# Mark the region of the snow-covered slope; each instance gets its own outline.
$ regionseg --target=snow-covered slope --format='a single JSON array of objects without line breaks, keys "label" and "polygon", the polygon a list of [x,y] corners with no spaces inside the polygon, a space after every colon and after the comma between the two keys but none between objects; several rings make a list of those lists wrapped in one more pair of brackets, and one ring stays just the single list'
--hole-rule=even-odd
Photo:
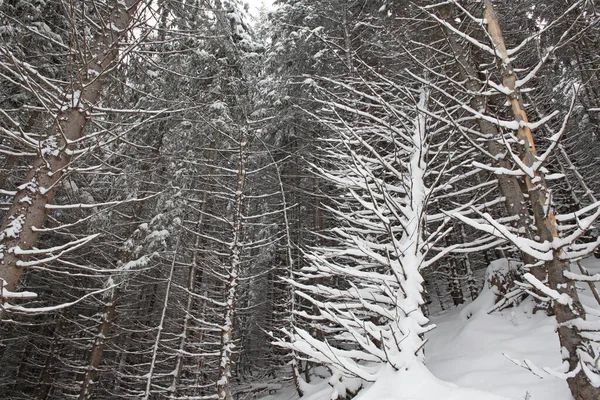
[{"label": "snow-covered slope", "polygon": [[[571,400],[572,397],[565,381],[545,374],[540,378],[531,372],[512,363],[504,354],[519,361],[528,360],[538,367],[557,368],[561,363],[558,337],[555,331],[556,323],[554,317],[548,317],[542,312],[533,313],[533,302],[529,298],[517,307],[490,314],[486,312],[494,302],[492,292],[484,291],[474,302],[443,314],[430,318],[437,326],[428,336],[430,340],[426,348],[426,363],[431,372],[440,379],[457,384],[462,387],[482,390],[514,399],[543,400]],[[580,284],[583,290],[580,295],[584,305],[599,308],[587,285]],[[582,262],[591,274],[600,273],[600,260],[589,258]]]},{"label": "snow-covered slope", "polygon": [[[445,382],[437,378],[422,364],[416,363],[411,367],[397,372],[390,367],[381,372],[376,382],[360,392],[353,400],[512,400],[505,397],[495,395],[474,389],[462,388],[451,383]],[[325,380],[312,387],[302,400],[329,400],[332,391]],[[297,399],[297,394],[289,387],[276,394],[266,397],[261,400],[290,400]]]},{"label": "snow-covered slope", "polygon": [[377,382],[368,388],[362,391],[353,399],[358,400],[509,400],[508,398],[495,395],[474,389],[464,388],[458,386],[441,380],[437,378],[422,364],[416,364],[406,370],[394,371],[391,367],[380,376]]},{"label": "snow-covered slope", "polygon": [[560,365],[559,341],[554,329],[556,325],[555,319],[542,312],[533,313],[533,302],[528,298],[519,307],[489,314],[485,313],[493,304],[493,294],[488,290],[472,303],[468,305],[431,319],[438,327],[428,335],[430,340],[426,348],[427,367],[439,378],[463,387],[479,389],[514,399],[526,399],[528,392],[531,400],[570,400],[571,396],[565,381],[550,377],[543,379],[536,376],[529,371],[514,364],[503,353],[517,360],[527,359],[541,367],[555,367]]},{"label": "snow-covered slope", "polygon": [[[431,321],[438,326],[427,335],[428,342],[425,349],[426,366],[415,365],[407,371],[386,370],[378,376],[378,381],[359,393],[357,400],[573,400],[565,381],[546,375],[542,378],[510,361],[504,354],[516,360],[528,360],[537,367],[557,367],[561,364],[558,337],[555,331],[556,320],[542,312],[533,313],[534,305],[533,300],[527,299],[517,307],[498,312],[486,314],[493,304],[494,296],[490,290],[484,290],[480,296],[472,303],[432,316]],[[325,380],[313,386],[302,400],[328,400],[331,389]],[[291,400],[297,398],[292,388],[288,388],[263,400]],[[582,263],[592,274],[600,273],[600,261],[590,257]],[[586,285],[581,294],[581,301],[588,306],[594,306],[595,301]]]}]

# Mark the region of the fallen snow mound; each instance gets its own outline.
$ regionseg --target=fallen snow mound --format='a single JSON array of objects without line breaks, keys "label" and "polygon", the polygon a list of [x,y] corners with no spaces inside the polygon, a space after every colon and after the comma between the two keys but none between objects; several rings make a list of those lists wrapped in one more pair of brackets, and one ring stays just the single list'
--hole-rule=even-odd
[{"label": "fallen snow mound", "polygon": [[509,400],[508,398],[498,396],[473,389],[469,389],[461,388],[453,384],[441,380],[437,378],[422,364],[416,364],[408,368],[398,371],[393,370],[391,367],[387,370],[382,372],[377,381],[369,387],[361,391],[353,400]]}]

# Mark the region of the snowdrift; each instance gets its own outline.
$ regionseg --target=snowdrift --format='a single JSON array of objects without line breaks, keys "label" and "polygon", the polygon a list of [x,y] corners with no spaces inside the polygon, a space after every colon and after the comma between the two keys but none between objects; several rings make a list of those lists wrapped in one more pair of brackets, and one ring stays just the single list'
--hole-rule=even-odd
[{"label": "snowdrift", "polygon": [[[488,310],[494,305],[495,293],[486,287],[475,301],[452,310],[438,313],[429,318],[437,327],[427,335],[428,342],[425,349],[426,366],[416,364],[405,370],[396,371],[389,367],[380,374],[377,381],[361,391],[354,399],[359,400],[573,400],[565,381],[548,375],[540,377],[512,362],[508,357],[518,360],[527,360],[537,367],[556,367],[561,364],[560,349],[556,328],[556,320],[540,311],[534,314],[534,302],[529,298],[516,307],[488,314]],[[329,400],[331,388],[325,380],[311,385],[302,400]],[[268,396],[263,400],[289,400],[298,398],[293,389],[289,387],[274,395]],[[582,262],[591,274],[600,273],[600,260],[590,258]],[[578,285],[582,287],[581,299],[585,306],[593,306],[595,301],[586,285]]]}]

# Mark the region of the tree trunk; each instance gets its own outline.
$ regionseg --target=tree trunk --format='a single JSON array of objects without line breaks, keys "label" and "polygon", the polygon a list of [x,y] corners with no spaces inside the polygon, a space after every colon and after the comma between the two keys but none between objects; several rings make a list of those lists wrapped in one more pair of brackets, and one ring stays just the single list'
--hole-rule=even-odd
[{"label": "tree trunk", "polygon": [[[467,281],[467,286],[471,300],[475,300],[479,294],[479,289],[476,281],[474,277],[470,258],[469,257],[469,253],[466,253],[463,257],[465,267],[466,271]],[[467,243],[467,236],[466,236],[464,224],[461,224],[460,230],[461,234],[462,243]]]},{"label": "tree trunk", "polygon": [[[517,178],[506,174],[499,174],[497,177],[499,190],[505,199],[504,204],[509,216],[518,216],[515,227],[521,232],[526,233],[530,232],[531,219],[528,210],[526,201]],[[470,54],[457,40],[455,36],[450,30],[446,29],[446,37],[450,47],[460,67],[461,77],[465,82],[465,88],[472,93],[480,92],[482,83],[478,76],[475,62],[471,59]],[[513,166],[511,162],[504,157],[505,150],[504,146],[497,142],[501,136],[496,125],[482,118],[478,118],[477,123],[481,132],[488,138],[486,142],[487,150],[494,158],[496,166],[510,170]],[[482,112],[488,108],[485,95],[472,95],[469,105],[475,110]],[[452,24],[452,5],[447,5],[439,8],[439,16],[448,23]],[[545,268],[535,267],[530,269],[535,277],[541,280],[545,279]],[[534,264],[536,260],[526,253],[521,253],[524,264]]]},{"label": "tree trunk", "polygon": [[148,400],[152,392],[152,381],[154,377],[157,360],[159,356],[159,348],[161,344],[162,334],[165,327],[165,322],[172,288],[177,256],[179,248],[180,238],[178,238],[174,248],[172,261],[169,274],[167,280],[167,285],[163,301],[160,320],[157,329],[156,336],[152,352],[152,358],[150,362],[149,371],[145,376],[147,376],[145,391],[143,396],[143,400]]},{"label": "tree trunk", "polygon": [[[273,163],[276,171],[279,187],[282,199],[282,206],[285,229],[286,247],[286,265],[288,269],[288,278],[294,280],[294,257],[292,251],[293,248],[287,208],[288,204],[281,174],[279,167],[273,158]],[[291,355],[292,359],[290,363],[292,371],[292,376],[294,381],[294,385],[299,397],[304,396],[303,386],[303,382],[300,369],[301,360],[299,359],[297,351],[292,350]],[[288,284],[289,296],[289,316],[288,329],[291,336],[290,340],[293,340],[294,333],[294,329],[296,325],[295,315],[296,311],[296,297],[293,285]],[[315,213],[315,231],[318,232],[317,226],[320,226],[318,195]],[[316,176],[313,181],[314,185],[314,192],[318,194],[318,179]]]},{"label": "tree trunk", "polygon": [[[583,337],[576,325],[577,320],[585,320],[586,316],[578,296],[575,282],[565,277],[563,272],[569,270],[569,262],[560,259],[561,250],[554,250],[553,255],[553,260],[546,262],[549,287],[561,294],[566,294],[573,301],[570,306],[554,300],[554,310],[558,324],[558,333],[562,351],[563,360],[569,363],[569,371],[578,373],[566,380],[573,396],[577,400],[595,400],[600,399],[600,388],[594,387],[581,367],[578,352],[587,348],[588,340]],[[497,56],[498,68],[502,77],[502,85],[512,92],[507,97],[515,120],[520,123],[518,137],[522,143],[520,155],[525,165],[531,167],[537,159],[536,149],[531,130],[524,123],[528,122],[526,111],[523,107],[521,95],[516,85],[517,78],[509,58],[498,19],[491,0],[484,0],[484,17],[487,22],[487,29]],[[534,179],[526,175],[525,180],[530,197],[537,233],[541,242],[547,241],[551,243],[558,234],[558,227],[552,207],[549,203],[548,189],[542,173],[536,173]]]},{"label": "tree trunk", "polygon": [[71,81],[72,93],[65,101],[65,109],[59,112],[46,140],[41,143],[40,149],[27,175],[24,183],[20,185],[12,204],[2,222],[0,236],[0,281],[5,281],[5,288],[11,291],[15,290],[24,267],[23,262],[27,259],[20,250],[28,250],[34,248],[38,234],[37,228],[41,228],[47,218],[46,205],[53,200],[60,180],[72,159],[72,152],[75,148],[75,142],[82,137],[84,129],[90,118],[92,109],[99,99],[107,74],[118,62],[118,42],[126,31],[139,0],[128,0],[127,4],[115,1],[108,23],[110,28],[104,26],[104,32],[108,32],[99,37],[89,50],[91,54],[82,54],[81,72]]},{"label": "tree trunk", "polygon": [[[110,278],[111,283],[116,283],[116,287],[110,293],[110,297],[102,308],[101,321],[98,327],[96,336],[94,338],[88,361],[87,369],[83,377],[80,391],[79,400],[87,400],[92,397],[93,385],[96,382],[98,374],[98,369],[103,359],[104,349],[109,336],[116,315],[116,311],[121,292],[121,286],[126,278],[127,271],[123,271],[121,268],[134,259],[133,249],[120,248],[116,254],[117,264],[117,268],[115,271],[115,279]],[[148,200],[138,201],[134,207],[133,212],[133,219],[127,232],[127,236],[133,240],[133,236],[141,221],[144,210],[148,204]],[[147,178],[143,180],[139,195],[142,197],[149,195],[149,182],[152,182],[151,175],[152,166],[149,162],[145,162],[142,166],[141,170]],[[164,134],[164,129],[161,129],[162,133],[159,138],[158,143],[153,148],[152,153],[157,159],[163,144]]]},{"label": "tree trunk", "polygon": [[223,326],[221,328],[221,350],[220,361],[217,380],[217,394],[219,400],[231,400],[231,370],[233,346],[233,325],[236,308],[237,292],[241,264],[243,221],[244,192],[246,171],[248,137],[247,136],[246,127],[242,127],[239,142],[239,156],[236,189],[234,197],[233,211],[232,240],[230,247],[230,262],[227,273],[228,277],[225,314]]},{"label": "tree trunk", "polygon": [[54,375],[52,371],[57,360],[57,354],[58,348],[62,340],[62,333],[65,316],[63,315],[56,315],[56,323],[53,332],[53,339],[44,363],[44,367],[38,379],[38,384],[35,391],[35,400],[45,400],[49,395],[53,385],[52,379]]},{"label": "tree trunk", "polygon": [[[176,394],[182,376],[184,361],[184,352],[186,344],[188,340],[188,335],[191,324],[193,310],[194,300],[193,294],[198,284],[202,285],[203,275],[203,269],[198,270],[198,251],[200,244],[200,237],[198,234],[195,238],[192,258],[188,273],[188,291],[186,300],[185,313],[179,347],[176,359],[175,368],[173,374],[173,380],[170,390],[172,394]],[[196,226],[196,231],[199,232],[203,227],[204,214],[206,214],[208,201],[208,191],[204,191],[202,198],[202,203],[200,212]],[[209,161],[214,162],[216,158],[216,150],[210,150]],[[209,146],[215,148],[217,144],[213,143]]]},{"label": "tree trunk", "polygon": [[105,343],[110,333],[111,326],[116,313],[116,309],[120,293],[119,287],[115,287],[110,294],[110,297],[104,307],[102,312],[100,324],[92,345],[92,349],[89,356],[87,369],[83,378],[80,391],[79,400],[89,400],[92,395],[92,386],[96,380],[98,373],[98,369],[102,361]]}]

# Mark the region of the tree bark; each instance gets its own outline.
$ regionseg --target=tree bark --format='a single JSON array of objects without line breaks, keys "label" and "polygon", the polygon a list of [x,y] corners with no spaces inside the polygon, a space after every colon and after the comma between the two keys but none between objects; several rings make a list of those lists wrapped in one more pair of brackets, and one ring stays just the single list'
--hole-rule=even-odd
[{"label": "tree bark", "polygon": [[165,328],[165,322],[169,303],[172,292],[171,288],[172,288],[177,256],[181,238],[179,236],[175,245],[169,274],[167,280],[167,284],[163,301],[160,320],[156,330],[156,335],[154,345],[152,351],[152,358],[149,366],[149,370],[145,377],[147,376],[146,385],[142,400],[148,400],[152,394],[152,381],[154,377],[157,360],[159,356],[159,349],[161,345],[162,335]]},{"label": "tree bark", "polygon": [[117,304],[120,294],[120,287],[115,287],[102,311],[101,322],[98,328],[98,332],[95,337],[92,345],[92,349],[90,353],[87,369],[82,381],[79,398],[81,400],[89,400],[92,395],[92,386],[96,380],[98,373],[98,369],[102,361],[105,343],[109,335],[113,320],[115,317]]},{"label": "tree bark", "polygon": [[[553,250],[553,260],[545,262],[547,270],[549,287],[559,293],[568,295],[572,302],[571,306],[558,301],[554,301],[554,310],[558,325],[558,332],[560,343],[563,349],[563,360],[569,363],[569,371],[576,373],[566,381],[575,400],[595,400],[600,399],[600,388],[594,386],[581,367],[578,352],[587,349],[588,340],[583,337],[576,325],[576,320],[585,320],[586,316],[578,295],[574,281],[566,278],[563,271],[569,271],[569,262],[560,259],[561,250]],[[487,29],[496,52],[498,68],[502,78],[502,84],[511,92],[507,97],[514,119],[520,123],[518,138],[521,142],[520,148],[522,161],[530,168],[537,160],[537,156],[535,144],[531,131],[527,124],[528,120],[526,111],[523,107],[521,94],[516,84],[517,77],[510,60],[492,0],[483,0],[484,17],[487,22]],[[534,179],[526,175],[525,180],[529,194],[538,236],[540,242],[547,241],[551,243],[558,234],[558,227],[552,207],[549,201],[548,189],[542,173],[536,172]]]},{"label": "tree bark", "polygon": [[226,302],[226,306],[223,325],[221,329],[221,350],[220,361],[217,380],[217,394],[219,400],[232,400],[230,385],[233,344],[233,325],[236,308],[237,292],[241,263],[243,223],[244,190],[245,186],[248,138],[247,136],[246,127],[242,127],[239,142],[239,155],[237,179],[233,208],[232,242],[230,246],[230,263],[228,269],[228,276]]},{"label": "tree bark", "polygon": [[58,354],[60,345],[63,341],[64,324],[68,316],[64,315],[58,314],[52,332],[53,339],[46,356],[43,369],[38,379],[38,383],[35,392],[35,400],[45,400],[50,396],[53,388],[54,368],[60,356]]},{"label": "tree bark", "polygon": [[[504,204],[509,216],[518,216],[515,226],[519,231],[529,236],[531,221],[526,201],[517,178],[509,175],[501,174],[497,176],[499,190],[505,199]],[[449,45],[460,67],[461,79],[465,81],[465,88],[472,93],[480,92],[482,83],[475,67],[476,63],[470,58],[469,53],[457,40],[453,33],[446,29],[446,37]],[[501,136],[495,124],[478,117],[477,123],[481,133],[488,137],[486,144],[488,152],[493,156],[496,166],[510,170],[514,166],[502,155],[506,152],[504,146],[497,142]],[[475,94],[471,97],[470,104],[472,109],[482,112],[488,108],[485,96]],[[452,5],[447,5],[439,8],[439,16],[448,23],[452,23]],[[545,268],[535,267],[530,269],[535,277],[541,280],[545,279]],[[537,260],[525,253],[521,253],[524,264],[534,264]]]},{"label": "tree bark", "polygon": [[118,62],[118,42],[124,35],[135,11],[138,0],[129,0],[125,3],[116,1],[113,3],[108,24],[89,51],[92,54],[81,54],[82,63],[79,67],[79,72],[71,83],[72,92],[65,101],[64,109],[59,112],[46,140],[42,142],[32,166],[27,175],[24,183],[18,187],[18,191],[8,212],[2,221],[0,235],[0,281],[5,281],[5,288],[11,291],[15,290],[24,267],[23,263],[26,259],[26,255],[21,254],[20,250],[28,250],[34,247],[38,234],[37,228],[41,228],[47,218],[46,205],[53,201],[58,185],[71,161],[76,141],[82,137],[85,126],[89,121],[92,109],[99,99],[107,74]]}]

